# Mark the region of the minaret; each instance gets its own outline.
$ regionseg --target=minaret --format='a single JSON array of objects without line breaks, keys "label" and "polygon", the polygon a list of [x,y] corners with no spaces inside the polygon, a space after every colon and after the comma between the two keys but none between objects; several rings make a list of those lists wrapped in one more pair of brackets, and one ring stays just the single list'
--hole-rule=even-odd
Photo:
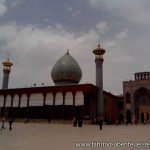
[{"label": "minaret", "polygon": [[3,71],[4,75],[3,76],[3,80],[2,89],[7,89],[8,88],[9,76],[9,75],[11,71],[11,67],[13,64],[9,59],[9,58],[2,63],[3,65]]},{"label": "minaret", "polygon": [[104,58],[103,60],[103,55],[105,52],[105,50],[98,45],[98,48],[94,49],[93,52],[95,55],[96,72],[96,86],[99,88],[98,93],[98,99],[97,108],[97,112],[98,118],[104,119],[103,118],[103,108],[104,110],[103,105],[103,64]]}]

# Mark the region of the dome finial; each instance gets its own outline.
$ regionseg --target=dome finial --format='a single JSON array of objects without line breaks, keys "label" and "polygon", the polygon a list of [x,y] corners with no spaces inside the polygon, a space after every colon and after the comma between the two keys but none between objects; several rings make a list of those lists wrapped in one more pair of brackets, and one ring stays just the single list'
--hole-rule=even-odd
[{"label": "dome finial", "polygon": [[67,49],[67,53],[69,56],[69,49]]}]

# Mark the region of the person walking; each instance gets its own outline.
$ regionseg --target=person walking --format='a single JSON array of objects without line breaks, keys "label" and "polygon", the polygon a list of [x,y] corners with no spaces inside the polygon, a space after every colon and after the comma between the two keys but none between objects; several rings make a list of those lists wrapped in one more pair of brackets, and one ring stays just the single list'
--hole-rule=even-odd
[{"label": "person walking", "polygon": [[4,126],[5,121],[5,117],[3,115],[2,120],[1,130],[2,132],[2,129],[6,129]]},{"label": "person walking", "polygon": [[73,119],[73,126],[76,127],[77,125],[77,120],[75,116]]},{"label": "person walking", "polygon": [[9,118],[8,122],[9,120],[9,129],[11,132],[12,128],[12,124],[14,120],[14,118],[13,117]]},{"label": "person walking", "polygon": [[101,132],[102,128],[103,122],[101,118],[98,123],[99,123],[100,130]]}]

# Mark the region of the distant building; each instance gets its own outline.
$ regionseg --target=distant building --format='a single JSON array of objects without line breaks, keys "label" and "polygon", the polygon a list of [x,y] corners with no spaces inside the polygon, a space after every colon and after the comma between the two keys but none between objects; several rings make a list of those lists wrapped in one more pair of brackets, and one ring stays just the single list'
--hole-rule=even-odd
[{"label": "distant building", "polygon": [[124,80],[123,85],[124,103],[124,115],[127,122],[141,122],[139,123],[149,122],[150,120],[150,72],[138,72],[140,73],[135,73],[135,80],[125,81]]}]

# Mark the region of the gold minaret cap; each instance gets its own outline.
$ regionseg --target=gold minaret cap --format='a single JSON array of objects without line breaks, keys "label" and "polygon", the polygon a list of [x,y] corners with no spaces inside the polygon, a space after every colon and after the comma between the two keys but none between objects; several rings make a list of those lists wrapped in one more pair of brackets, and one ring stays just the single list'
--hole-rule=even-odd
[{"label": "gold minaret cap", "polygon": [[96,49],[93,49],[93,53],[96,55],[103,55],[105,53],[105,49],[101,48],[101,45],[99,43],[98,46]]},{"label": "gold minaret cap", "polygon": [[8,57],[7,60],[6,60],[1,63],[5,66],[12,66],[13,64]]}]

